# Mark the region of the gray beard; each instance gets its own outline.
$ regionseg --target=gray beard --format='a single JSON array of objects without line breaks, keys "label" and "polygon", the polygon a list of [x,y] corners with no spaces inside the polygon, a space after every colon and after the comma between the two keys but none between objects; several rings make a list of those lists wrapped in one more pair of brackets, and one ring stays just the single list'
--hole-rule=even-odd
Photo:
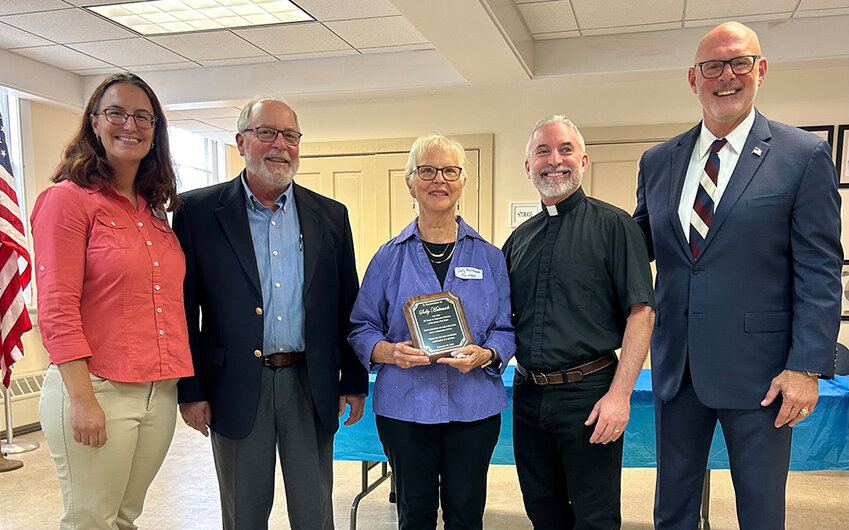
[{"label": "gray beard", "polygon": [[290,185],[299,167],[299,163],[291,165],[288,171],[281,169],[276,171],[268,168],[263,164],[261,157],[258,162],[251,155],[245,152],[245,161],[246,167],[250,170],[252,174],[258,177],[266,183],[273,186],[279,186],[285,189]]},{"label": "gray beard", "polygon": [[561,168],[569,172],[569,174],[565,179],[551,180],[547,180],[540,175],[540,172],[557,169],[555,168],[545,168],[533,174],[533,182],[535,187],[541,195],[547,198],[554,198],[563,196],[571,193],[581,185],[583,173],[579,170],[571,171],[565,168]]}]

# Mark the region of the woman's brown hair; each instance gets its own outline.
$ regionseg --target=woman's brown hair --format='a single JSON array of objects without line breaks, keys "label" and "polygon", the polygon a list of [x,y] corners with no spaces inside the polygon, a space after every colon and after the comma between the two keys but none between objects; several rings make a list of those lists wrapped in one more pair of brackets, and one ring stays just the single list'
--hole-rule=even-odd
[{"label": "woman's brown hair", "polygon": [[101,111],[99,107],[104,92],[113,84],[126,83],[139,87],[145,92],[151,103],[156,120],[152,149],[142,160],[135,179],[135,186],[151,207],[162,209],[167,205],[169,210],[174,210],[180,202],[177,192],[176,177],[171,160],[167,128],[167,121],[160,102],[148,84],[135,74],[129,73],[117,73],[109,76],[95,89],[84,111],[80,128],[65,148],[62,159],[54,172],[53,181],[57,183],[67,179],[82,187],[89,188],[97,184],[113,185],[114,179],[114,172],[106,159],[104,148],[92,129],[90,119]]}]

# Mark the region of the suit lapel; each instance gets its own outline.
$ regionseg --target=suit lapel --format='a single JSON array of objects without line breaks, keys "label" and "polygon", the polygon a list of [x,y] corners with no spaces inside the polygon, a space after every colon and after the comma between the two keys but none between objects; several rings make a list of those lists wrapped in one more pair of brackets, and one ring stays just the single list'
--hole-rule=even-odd
[{"label": "suit lapel", "polygon": [[304,293],[308,292],[314,275],[321,247],[323,227],[319,214],[319,207],[308,191],[293,182],[293,192],[297,207],[299,222],[304,244]]},{"label": "suit lapel", "polygon": [[242,266],[258,293],[262,294],[247,212],[246,199],[242,182],[243,173],[231,181],[223,190],[219,198],[219,207],[214,210],[224,233]]},{"label": "suit lapel", "polygon": [[706,239],[702,248],[702,253],[704,253],[728,216],[730,212],[740,198],[760,166],[763,160],[767,156],[770,146],[767,142],[771,137],[767,121],[757,110],[755,120],[739,157],[737,164],[723,193],[713,219]]},{"label": "suit lapel", "polygon": [[673,232],[683,252],[692,260],[692,254],[688,242],[688,235],[683,232],[680,219],[678,214],[684,182],[693,150],[700,131],[700,123],[682,136],[677,145],[670,153],[669,176],[669,204],[668,213]]}]

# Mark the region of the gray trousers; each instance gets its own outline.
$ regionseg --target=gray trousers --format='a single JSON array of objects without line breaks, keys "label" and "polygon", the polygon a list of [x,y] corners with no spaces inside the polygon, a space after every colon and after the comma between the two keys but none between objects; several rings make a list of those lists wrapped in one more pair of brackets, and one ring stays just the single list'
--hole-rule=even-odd
[{"label": "gray trousers", "polygon": [[275,369],[263,368],[258,409],[253,427],[246,439],[234,440],[212,432],[212,445],[221,498],[223,529],[228,530],[254,530],[267,529],[274,496],[275,453],[279,452],[287,503],[290,526],[294,530],[334,529],[332,501],[333,465],[333,436],[321,427],[314,413],[305,363]]}]

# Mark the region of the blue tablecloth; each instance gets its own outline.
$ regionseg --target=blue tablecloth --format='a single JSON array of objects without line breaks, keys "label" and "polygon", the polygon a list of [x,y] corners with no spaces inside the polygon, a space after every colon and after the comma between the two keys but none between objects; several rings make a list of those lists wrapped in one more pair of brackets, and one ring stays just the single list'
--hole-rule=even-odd
[{"label": "blue tablecloth", "polygon": [[[849,388],[849,376],[839,376],[833,381],[820,380],[820,397],[815,409],[809,418],[794,427],[790,469],[796,471],[831,469],[844,470],[849,469]],[[653,399],[650,370],[642,370],[631,398],[631,417],[626,430],[623,460],[623,467],[656,467]],[[340,421],[340,428],[335,438],[335,460],[386,461],[377,433],[370,397],[368,397],[364,418],[352,427],[341,426],[344,416]],[[492,458],[492,464],[514,464],[512,441],[512,407],[502,413],[502,426],[500,436]],[[729,468],[727,451],[721,429],[717,426],[707,467],[714,469],[725,469]],[[503,378],[512,405],[513,369],[511,365],[506,371]],[[375,374],[371,374],[370,387],[373,387]]]}]

